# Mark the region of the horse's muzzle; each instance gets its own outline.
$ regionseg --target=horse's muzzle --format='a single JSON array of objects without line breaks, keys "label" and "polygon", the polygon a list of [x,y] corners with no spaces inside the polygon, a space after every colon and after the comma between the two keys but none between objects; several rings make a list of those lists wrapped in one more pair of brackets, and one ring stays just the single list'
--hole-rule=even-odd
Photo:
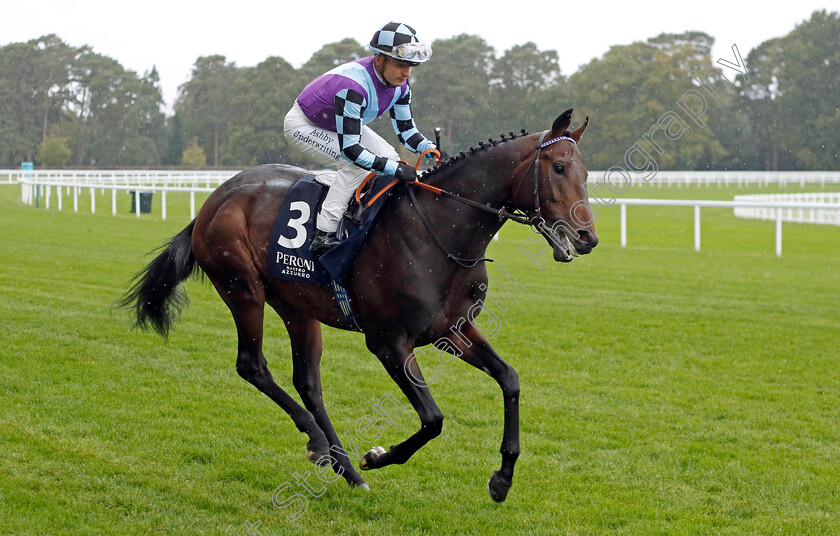
[{"label": "horse's muzzle", "polygon": [[551,246],[553,250],[553,257],[556,262],[570,262],[574,257],[590,253],[598,243],[597,235],[592,231],[585,229],[574,229],[564,221],[558,221],[549,227],[543,224],[537,226],[540,232]]},{"label": "horse's muzzle", "polygon": [[581,229],[576,231],[577,236],[569,237],[572,246],[577,253],[582,255],[590,253],[594,247],[598,246],[599,240],[596,233]]}]

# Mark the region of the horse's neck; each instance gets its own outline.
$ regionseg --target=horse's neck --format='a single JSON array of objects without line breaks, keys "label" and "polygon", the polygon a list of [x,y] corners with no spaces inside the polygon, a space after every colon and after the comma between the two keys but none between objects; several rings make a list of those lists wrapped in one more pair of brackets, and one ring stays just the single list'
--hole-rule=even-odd
[{"label": "horse's neck", "polygon": [[445,242],[460,251],[461,255],[482,257],[489,243],[504,222],[495,212],[508,207],[512,199],[514,181],[524,168],[527,150],[519,140],[511,140],[499,145],[478,150],[457,158],[454,162],[436,170],[422,181],[463,198],[485,205],[494,211],[487,211],[464,204],[453,211],[454,200],[447,203],[446,208],[427,205],[432,220],[442,219],[449,220],[458,231],[447,234]]},{"label": "horse's neck", "polygon": [[482,148],[456,158],[455,162],[445,165],[432,173],[424,181],[432,185],[455,194],[498,210],[510,202],[514,183],[524,164],[522,155],[527,152],[521,138],[500,143],[491,147]]}]

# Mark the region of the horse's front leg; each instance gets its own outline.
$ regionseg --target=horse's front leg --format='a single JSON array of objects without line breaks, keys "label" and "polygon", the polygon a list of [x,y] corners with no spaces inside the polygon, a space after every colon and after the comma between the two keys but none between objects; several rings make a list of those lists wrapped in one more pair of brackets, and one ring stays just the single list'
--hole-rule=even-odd
[{"label": "horse's front leg", "polygon": [[413,354],[413,347],[404,337],[397,341],[388,341],[380,345],[368,339],[368,346],[378,357],[386,370],[408,399],[420,418],[422,428],[401,443],[392,446],[387,451],[381,447],[375,447],[364,456],[360,463],[361,469],[366,470],[379,468],[392,464],[402,464],[429,441],[442,433],[443,415],[437,406],[428,388]]},{"label": "horse's front leg", "polygon": [[515,463],[520,453],[519,436],[519,397],[520,391],[518,373],[498,355],[481,332],[470,323],[462,329],[462,334],[469,344],[458,338],[455,342],[459,348],[446,347],[446,349],[466,362],[485,372],[497,381],[502,390],[504,401],[504,420],[503,437],[500,451],[502,455],[502,466],[498,471],[494,471],[488,483],[488,491],[495,502],[504,502],[512,483]]}]

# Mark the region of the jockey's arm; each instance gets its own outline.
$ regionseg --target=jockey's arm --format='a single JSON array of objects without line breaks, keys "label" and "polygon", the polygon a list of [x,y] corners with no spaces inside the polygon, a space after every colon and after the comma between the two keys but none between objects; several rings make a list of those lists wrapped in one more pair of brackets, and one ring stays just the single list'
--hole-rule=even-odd
[{"label": "jockey's arm", "polygon": [[[418,155],[431,148],[435,148],[435,144],[426,138],[419,131],[415,124],[410,106],[411,100],[411,93],[410,86],[409,85],[406,92],[395,104],[390,111],[390,116],[394,130],[402,144],[408,149]],[[432,158],[431,152],[425,156]]]},{"label": "jockey's arm", "polygon": [[345,158],[360,167],[382,174],[396,175],[399,162],[376,155],[361,144],[361,134],[363,125],[362,118],[364,108],[366,104],[364,96],[360,93],[351,89],[344,89],[337,94],[335,100],[336,127],[341,153]]}]

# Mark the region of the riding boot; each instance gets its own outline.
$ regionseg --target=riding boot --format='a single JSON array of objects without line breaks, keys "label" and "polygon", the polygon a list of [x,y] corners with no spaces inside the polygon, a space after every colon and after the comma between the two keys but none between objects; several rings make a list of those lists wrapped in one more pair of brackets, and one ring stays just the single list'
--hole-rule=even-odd
[{"label": "riding boot", "polygon": [[315,256],[319,257],[340,243],[334,232],[328,232],[320,230],[317,230],[310,246],[310,250]]}]

